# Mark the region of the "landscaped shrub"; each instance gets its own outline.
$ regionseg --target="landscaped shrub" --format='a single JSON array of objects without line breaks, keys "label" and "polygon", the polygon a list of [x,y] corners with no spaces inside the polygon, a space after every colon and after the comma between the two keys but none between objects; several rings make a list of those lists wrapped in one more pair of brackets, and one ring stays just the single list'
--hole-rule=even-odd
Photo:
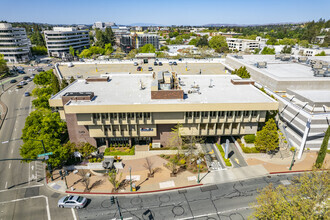
[{"label": "landscaped shrub", "polygon": [[244,153],[260,153],[260,151],[255,147],[244,147],[246,146],[242,143],[241,145],[240,143],[241,148]]},{"label": "landscaped shrub", "polygon": [[224,161],[227,167],[228,166],[232,166],[232,165],[229,158],[227,160],[225,157],[225,153],[221,145],[220,144],[216,144],[216,145],[219,150]]},{"label": "landscaped shrub", "polygon": [[163,154],[161,154],[160,157],[164,158],[166,156]]},{"label": "landscaped shrub", "polygon": [[128,149],[130,148],[124,150],[124,151],[117,150],[111,151],[111,149],[110,148],[106,148],[104,154],[106,156],[110,156],[125,155],[134,155],[135,153],[135,149],[133,146],[132,148]]},{"label": "landscaped shrub", "polygon": [[185,159],[182,159],[178,162],[182,165],[186,164],[186,163]]},{"label": "landscaped shrub", "polygon": [[248,143],[254,143],[255,139],[255,135],[253,134],[247,134],[249,135],[245,135],[244,138],[245,142]]},{"label": "landscaped shrub", "polygon": [[318,154],[318,157],[317,157],[315,166],[318,168],[321,168],[322,166],[326,155],[328,144],[330,137],[330,126],[328,126],[327,131],[326,129],[325,135],[322,142],[320,150]]}]

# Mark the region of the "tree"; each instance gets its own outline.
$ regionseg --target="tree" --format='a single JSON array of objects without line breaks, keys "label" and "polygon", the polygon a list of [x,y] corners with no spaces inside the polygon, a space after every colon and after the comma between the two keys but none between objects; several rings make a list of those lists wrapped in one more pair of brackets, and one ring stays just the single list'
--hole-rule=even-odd
[{"label": "tree", "polygon": [[263,152],[265,152],[272,151],[278,148],[279,144],[279,140],[277,128],[274,118],[273,120],[272,118],[268,120],[265,125],[261,130],[257,132],[255,142],[254,141],[256,149]]},{"label": "tree", "polygon": [[109,43],[112,45],[115,45],[115,36],[113,32],[111,27],[106,27],[104,34],[106,39],[106,44],[110,44]]},{"label": "tree", "polygon": [[70,84],[74,82],[75,80],[73,76],[72,75],[69,82]]},{"label": "tree", "polygon": [[272,55],[275,54],[275,48],[272,48],[264,47],[262,51],[261,50],[261,54],[267,55],[268,54]]},{"label": "tree", "polygon": [[326,56],[326,55],[325,51],[323,51],[317,54],[314,55],[316,56]]},{"label": "tree", "polygon": [[32,55],[46,55],[47,53],[47,48],[44,46],[35,46],[31,48],[31,51]]},{"label": "tree", "polygon": [[107,55],[111,55],[114,49],[113,48],[111,44],[112,43],[109,43],[105,45],[105,54]]},{"label": "tree", "polygon": [[149,175],[147,176],[152,177],[154,173],[153,167],[153,164],[150,159],[151,158],[147,157],[145,158],[146,162],[142,165],[147,169],[148,169],[149,173]]},{"label": "tree", "polygon": [[94,152],[97,151],[97,148],[89,143],[87,142],[83,142],[78,144],[77,149],[81,154],[83,158],[86,158]]},{"label": "tree", "polygon": [[329,215],[328,205],[330,178],[330,171],[328,171],[306,173],[300,176],[294,178],[290,185],[284,186],[285,185],[280,185],[276,188],[271,184],[260,191],[255,205],[255,209],[252,217],[258,219],[327,219]]},{"label": "tree", "polygon": [[160,49],[160,51],[168,51],[170,49],[166,46],[162,46]]},{"label": "tree", "polygon": [[209,42],[209,46],[214,49],[215,49],[215,51],[219,53],[224,52],[229,50],[226,40],[227,39],[223,36],[214,36],[214,38],[213,36]]},{"label": "tree", "polygon": [[91,178],[87,176],[88,171],[84,169],[80,169],[77,174],[81,177],[81,181],[85,187],[84,192],[89,191],[90,179]]},{"label": "tree", "polygon": [[75,55],[75,51],[73,47],[71,45],[69,48],[69,52],[72,56],[73,58]]},{"label": "tree", "polygon": [[97,42],[96,40],[95,46],[99,47],[104,48],[104,47],[108,40],[107,38],[101,30],[97,29],[96,30],[95,36],[97,40]]},{"label": "tree", "polygon": [[204,35],[204,36],[200,38],[196,44],[196,46],[200,46],[201,47],[205,46],[209,46],[208,39],[208,35]]},{"label": "tree", "polygon": [[286,54],[291,54],[292,48],[291,46],[285,46],[281,51],[281,53]]},{"label": "tree", "polygon": [[279,44],[281,45],[292,46],[296,44],[296,39],[283,38],[282,40],[279,40]]},{"label": "tree", "polygon": [[34,77],[33,82],[37,85],[42,86],[46,86],[50,84],[51,84],[51,83],[53,76],[53,71],[52,69],[44,72],[41,72]]},{"label": "tree", "polygon": [[151,44],[145,44],[143,47],[139,48],[139,52],[142,53],[155,53],[155,47]]},{"label": "tree", "polygon": [[109,176],[109,181],[113,186],[113,192],[119,191],[118,190],[119,188],[121,183],[122,173],[120,175],[118,179],[117,177],[117,173],[115,169],[111,169],[113,170],[110,170],[108,174]]},{"label": "tree", "polygon": [[309,48],[309,42],[306,40],[301,40],[299,43],[300,46],[307,48]]},{"label": "tree", "polygon": [[259,48],[256,48],[253,53],[255,54],[259,54],[260,50]]},{"label": "tree", "polygon": [[136,58],[135,57],[138,52],[138,50],[136,49],[134,49],[130,51],[126,57],[130,59]]},{"label": "tree", "polygon": [[198,39],[196,38],[192,39],[191,39],[188,44],[191,45],[195,45],[196,46],[198,42]]},{"label": "tree", "polygon": [[61,84],[61,89],[63,89],[67,87],[69,85],[66,79],[64,78],[63,77]]},{"label": "tree", "polygon": [[[172,147],[174,147],[181,151],[182,147],[183,149],[184,143],[181,131],[183,126],[181,125],[183,124],[178,123],[178,124],[173,127],[175,128],[171,128],[171,136],[169,140],[169,145]],[[179,155],[179,150],[178,153]]]},{"label": "tree", "polygon": [[318,157],[317,157],[315,166],[318,168],[321,168],[323,164],[327,151],[328,144],[330,136],[330,126],[328,126],[327,131],[326,129],[325,135],[323,139],[323,142],[322,142],[320,150],[318,154]]},{"label": "tree", "polygon": [[52,94],[55,94],[59,92],[60,90],[60,85],[58,79],[54,73],[52,75],[51,86],[52,90]]},{"label": "tree", "polygon": [[277,39],[274,37],[272,37],[268,39],[266,43],[268,45],[274,45],[278,44]]},{"label": "tree", "polygon": [[49,109],[40,108],[30,113],[30,114],[26,119],[25,125],[22,131],[23,144],[20,148],[20,154],[23,158],[27,158],[36,159],[38,155],[44,153],[42,145],[39,141],[34,140],[43,140],[46,152],[53,152],[53,155],[49,157],[48,161],[53,167],[57,167],[63,164],[70,156],[71,149],[67,148],[68,147],[61,145],[66,141],[68,137],[66,124],[60,117],[59,113],[54,113]]},{"label": "tree", "polygon": [[6,59],[5,61],[4,56],[3,54],[0,54],[0,76],[5,76],[9,73],[9,69],[6,63]]},{"label": "tree", "polygon": [[249,78],[251,77],[250,74],[247,70],[245,66],[242,66],[244,67],[240,67],[239,69],[235,69],[234,72],[233,70],[231,74],[233,75],[235,74],[242,78]]}]

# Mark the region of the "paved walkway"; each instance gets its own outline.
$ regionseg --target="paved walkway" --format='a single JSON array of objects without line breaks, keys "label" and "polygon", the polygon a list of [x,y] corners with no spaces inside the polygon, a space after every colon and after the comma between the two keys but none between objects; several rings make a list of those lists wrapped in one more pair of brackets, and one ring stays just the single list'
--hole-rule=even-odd
[{"label": "paved walkway", "polygon": [[[160,157],[152,154],[161,153],[158,151],[150,151],[132,156],[124,156],[132,158],[128,159],[124,158],[123,162],[125,165],[117,177],[121,181],[126,179],[125,183],[118,193],[126,193],[130,192],[129,177],[130,175],[129,168],[131,168],[131,176],[135,185],[137,186],[138,192],[145,192],[163,190],[180,187],[194,186],[197,184],[198,174],[187,171],[181,172],[175,177],[170,176],[171,171],[163,165],[168,162]],[[261,155],[257,158],[245,158],[249,166],[244,167],[227,169],[209,172],[200,174],[201,184],[212,184],[229,182],[259,177],[269,175],[270,173],[283,172],[289,172],[290,158],[281,159],[277,158],[270,159]],[[111,193],[113,188],[108,179],[108,174],[98,174],[90,171],[91,175],[90,180],[89,187],[93,186],[90,190],[91,193]],[[305,153],[303,159],[295,163],[292,170],[293,171],[311,170],[317,156],[316,152],[311,152],[309,153]],[[68,191],[78,192],[84,192],[85,186],[80,180],[81,176],[72,172],[67,178]],[[57,171],[54,175],[55,181],[48,183],[48,186],[57,191],[67,191],[65,181],[60,179]],[[146,166],[146,159],[142,156],[147,154],[152,166],[152,168],[157,170],[152,178],[148,177],[148,170]],[[330,169],[330,156],[328,153],[325,162],[327,168]],[[168,151],[168,154],[173,154],[173,152]]]}]

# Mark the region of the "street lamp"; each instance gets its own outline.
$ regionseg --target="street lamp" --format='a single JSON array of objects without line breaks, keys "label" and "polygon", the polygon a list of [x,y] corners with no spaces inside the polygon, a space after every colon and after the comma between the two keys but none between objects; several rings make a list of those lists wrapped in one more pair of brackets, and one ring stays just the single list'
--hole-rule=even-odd
[{"label": "street lamp", "polygon": [[131,167],[129,167],[130,177],[130,190],[132,193],[132,185],[131,172]]},{"label": "street lamp", "polygon": [[[47,161],[48,160],[46,160],[48,167],[48,169],[51,175],[51,179],[53,182],[54,179],[53,178],[51,166]],[[44,153],[46,153],[46,151],[43,140],[34,139],[30,139],[28,140],[36,141],[40,141],[41,142],[43,147]]]},{"label": "street lamp", "polygon": [[292,170],[292,168],[294,164],[294,161],[296,160],[294,160],[296,152],[296,148],[293,153],[293,156],[291,164],[289,170]]},{"label": "street lamp", "polygon": [[200,169],[201,159],[199,159],[197,160],[198,170],[198,176],[197,183],[200,183]]}]

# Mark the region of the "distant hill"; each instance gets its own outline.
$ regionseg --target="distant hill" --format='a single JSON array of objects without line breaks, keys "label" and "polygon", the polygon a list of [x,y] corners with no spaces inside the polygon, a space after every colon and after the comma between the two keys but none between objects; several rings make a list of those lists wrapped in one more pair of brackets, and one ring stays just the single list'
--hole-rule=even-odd
[{"label": "distant hill", "polygon": [[276,25],[280,25],[297,24],[301,24],[306,22],[283,22],[281,23],[274,23],[258,24],[208,24],[202,25],[200,26],[213,27],[232,27],[237,26],[241,27],[248,26],[263,26]]}]

